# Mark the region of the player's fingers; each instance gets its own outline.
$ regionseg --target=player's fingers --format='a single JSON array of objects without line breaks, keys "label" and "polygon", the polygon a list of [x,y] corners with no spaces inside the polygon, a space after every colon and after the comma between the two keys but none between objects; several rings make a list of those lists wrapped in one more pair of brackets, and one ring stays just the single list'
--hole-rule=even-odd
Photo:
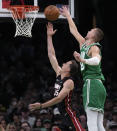
[{"label": "player's fingers", "polygon": [[27,107],[29,108],[29,110],[33,107],[31,106]]},{"label": "player's fingers", "polygon": [[30,109],[35,107],[37,105],[32,105],[34,104],[30,105],[29,106]]},{"label": "player's fingers", "polygon": [[66,7],[63,5],[62,8],[63,9]]},{"label": "player's fingers", "polygon": [[60,7],[59,11],[62,16],[64,14],[64,10],[61,8]]},{"label": "player's fingers", "polygon": [[35,111],[33,110],[35,109],[30,109],[31,112]]},{"label": "player's fingers", "polygon": [[58,10],[61,12],[63,12],[63,9],[61,8]]},{"label": "player's fingers", "polygon": [[58,29],[54,30],[54,34],[58,31],[56,30]]}]

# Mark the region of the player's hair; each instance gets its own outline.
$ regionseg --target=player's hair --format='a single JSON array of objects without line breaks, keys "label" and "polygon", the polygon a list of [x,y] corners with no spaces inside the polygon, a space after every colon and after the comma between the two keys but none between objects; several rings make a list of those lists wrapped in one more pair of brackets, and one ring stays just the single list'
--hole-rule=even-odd
[{"label": "player's hair", "polygon": [[75,60],[71,60],[72,64],[70,64],[70,74],[71,76],[75,76],[78,72],[79,66],[76,62]]},{"label": "player's hair", "polygon": [[95,41],[98,42],[103,39],[104,35],[103,31],[99,28],[94,28],[96,29],[95,36]]}]

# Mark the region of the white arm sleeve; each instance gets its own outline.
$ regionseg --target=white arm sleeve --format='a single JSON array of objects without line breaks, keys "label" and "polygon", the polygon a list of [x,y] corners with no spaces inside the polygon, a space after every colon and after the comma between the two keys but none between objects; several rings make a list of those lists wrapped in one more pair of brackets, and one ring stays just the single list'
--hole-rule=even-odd
[{"label": "white arm sleeve", "polygon": [[95,57],[88,59],[83,59],[85,60],[85,64],[92,65],[98,65],[100,61],[101,60],[97,57]]}]

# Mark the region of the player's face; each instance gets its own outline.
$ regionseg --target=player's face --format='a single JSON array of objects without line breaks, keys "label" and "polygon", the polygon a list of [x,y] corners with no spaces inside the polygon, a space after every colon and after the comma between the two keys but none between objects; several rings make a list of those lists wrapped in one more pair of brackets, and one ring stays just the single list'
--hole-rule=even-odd
[{"label": "player's face", "polygon": [[89,31],[88,32],[85,38],[88,39],[92,39],[95,35],[95,33],[96,29],[94,29],[96,28],[92,29]]},{"label": "player's face", "polygon": [[64,71],[67,72],[65,71],[69,72],[70,70],[70,64],[73,64],[71,63],[73,62],[69,61],[65,63],[63,63],[62,67],[62,71]]}]

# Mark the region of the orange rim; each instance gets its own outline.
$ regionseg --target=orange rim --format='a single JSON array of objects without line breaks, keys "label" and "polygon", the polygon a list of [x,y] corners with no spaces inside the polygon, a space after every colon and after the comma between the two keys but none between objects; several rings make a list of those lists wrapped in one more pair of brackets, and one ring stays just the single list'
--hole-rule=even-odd
[{"label": "orange rim", "polygon": [[37,10],[38,11],[39,10],[39,6],[25,5],[12,5],[14,6],[9,6],[7,9],[12,11],[12,14],[15,19],[24,19],[25,17],[25,13],[28,12],[34,11]]},{"label": "orange rim", "polygon": [[39,10],[39,6],[25,5],[15,5],[7,7],[8,10],[12,10],[17,9],[18,11],[22,11],[22,9],[25,9],[25,12],[31,12],[29,11]]}]

